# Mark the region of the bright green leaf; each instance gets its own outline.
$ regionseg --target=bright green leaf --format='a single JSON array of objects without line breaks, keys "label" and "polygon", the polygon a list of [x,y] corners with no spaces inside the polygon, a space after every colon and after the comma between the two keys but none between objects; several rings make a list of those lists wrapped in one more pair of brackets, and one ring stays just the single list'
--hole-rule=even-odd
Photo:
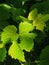
[{"label": "bright green leaf", "polygon": [[37,27],[35,28],[41,31],[43,31],[46,26],[46,23],[49,19],[49,14],[40,14],[42,13],[38,14],[36,7],[35,9],[34,9],[29,13],[28,18],[28,19],[33,21],[33,26]]},{"label": "bright green leaf", "polygon": [[49,19],[49,14],[41,15],[43,14],[38,14],[37,18],[33,21],[33,26],[36,26],[36,29],[43,31],[44,29],[45,26],[46,28],[46,23]]},{"label": "bright green leaf", "polygon": [[14,41],[12,45],[10,47],[8,53],[12,58],[17,59],[23,62],[25,62],[24,53],[21,49],[17,42]]},{"label": "bright green leaf", "polygon": [[30,52],[30,49],[31,51],[33,47],[34,49],[34,41],[33,40],[35,39],[36,35],[35,33],[29,33],[25,34],[21,34],[20,37],[20,44],[19,44],[22,50],[26,50],[26,51]]},{"label": "bright green leaf", "polygon": [[1,40],[3,43],[7,43],[11,41],[12,43],[13,40],[17,40],[18,39],[17,28],[13,25],[8,25],[8,26],[4,28],[2,33],[1,36]]},{"label": "bright green leaf", "polygon": [[33,25],[27,22],[21,22],[19,26],[19,31],[20,35],[22,33],[28,33],[34,29]]},{"label": "bright green leaf", "polygon": [[3,48],[4,46],[4,44],[0,43],[0,48]]},{"label": "bright green leaf", "polygon": [[30,20],[35,20],[35,19],[37,16],[38,12],[36,8],[34,9],[29,13],[28,18]]},{"label": "bright green leaf", "polygon": [[19,16],[20,20],[23,22],[32,22],[26,18],[22,16]]},{"label": "bright green leaf", "polygon": [[34,46],[34,41],[33,40],[36,36],[36,34],[32,33],[28,33],[30,32],[34,29],[33,25],[31,23],[27,22],[21,22],[19,26],[19,30],[20,42],[20,46],[22,50],[25,50],[29,52]]}]

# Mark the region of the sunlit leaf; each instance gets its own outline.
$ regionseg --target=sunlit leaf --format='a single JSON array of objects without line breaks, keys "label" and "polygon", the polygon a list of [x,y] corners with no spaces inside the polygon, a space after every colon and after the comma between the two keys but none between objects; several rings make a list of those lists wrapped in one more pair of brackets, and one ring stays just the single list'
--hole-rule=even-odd
[{"label": "sunlit leaf", "polygon": [[49,19],[49,14],[41,15],[43,14],[38,14],[37,18],[33,21],[33,26],[36,26],[36,29],[43,31],[44,29],[45,26],[46,28],[46,23]]},{"label": "sunlit leaf", "polygon": [[34,47],[34,40],[33,42],[34,38],[35,40],[36,34],[32,33],[29,33],[25,34],[21,34],[20,39],[20,44],[19,44],[22,50],[26,50],[26,51],[30,52],[30,49],[31,51]]},{"label": "sunlit leaf", "polygon": [[28,17],[28,19],[29,19],[33,21],[33,26],[37,27],[35,28],[41,31],[43,31],[46,26],[46,23],[49,19],[49,14],[40,14],[42,13],[38,14],[37,11],[37,9],[32,10],[29,14]]},{"label": "sunlit leaf", "polygon": [[17,59],[23,62],[25,62],[24,52],[22,51],[20,47],[16,41],[14,41],[12,45],[10,47],[8,53],[12,58]]},{"label": "sunlit leaf", "polygon": [[34,20],[37,16],[38,12],[36,8],[34,9],[29,13],[28,18],[30,20]]},{"label": "sunlit leaf", "polygon": [[28,33],[34,29],[33,25],[27,22],[21,22],[19,26],[19,31],[20,35],[22,33]]},{"label": "sunlit leaf", "polygon": [[16,40],[18,39],[17,28],[13,25],[8,25],[8,26],[4,28],[2,33],[1,36],[1,41],[4,43],[11,42],[9,41],[13,42],[11,41]]},{"label": "sunlit leaf", "polygon": [[30,51],[34,46],[34,41],[33,40],[36,36],[36,34],[32,33],[28,33],[30,32],[34,29],[33,25],[31,23],[25,22],[21,22],[19,26],[19,30],[20,42],[20,46],[22,49],[23,50]]}]

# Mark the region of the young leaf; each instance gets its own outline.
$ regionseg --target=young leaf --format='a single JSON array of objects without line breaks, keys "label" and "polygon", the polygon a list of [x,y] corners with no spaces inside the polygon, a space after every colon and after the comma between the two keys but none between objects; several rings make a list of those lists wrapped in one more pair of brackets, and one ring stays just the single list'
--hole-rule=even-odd
[{"label": "young leaf", "polygon": [[34,44],[33,40],[36,36],[36,34],[32,33],[28,33],[34,29],[33,25],[27,22],[21,22],[19,26],[19,30],[20,42],[20,46],[22,50],[25,50],[29,52],[34,46]]},{"label": "young leaf", "polygon": [[19,26],[19,33],[22,34],[20,33],[24,34],[22,33],[28,33],[34,29],[33,25],[27,22],[21,22]]},{"label": "young leaf", "polygon": [[7,54],[6,49],[7,48],[0,48],[0,62],[3,62],[4,61],[6,57],[6,52]]},{"label": "young leaf", "polygon": [[49,14],[41,15],[43,14],[38,14],[37,18],[33,21],[33,26],[36,26],[36,29],[43,31],[44,29],[45,26],[46,28],[46,23],[49,19]]},{"label": "young leaf", "polygon": [[35,20],[35,19],[37,16],[38,12],[36,8],[30,12],[28,16],[28,19],[31,20]]},{"label": "young leaf", "polygon": [[25,62],[24,53],[21,49],[17,42],[15,40],[12,45],[10,47],[8,53],[12,58],[17,59],[23,62]]},{"label": "young leaf", "polygon": [[37,13],[37,9],[36,8],[30,12],[28,16],[29,21],[30,20],[33,20],[33,26],[37,27],[35,28],[41,31],[45,30],[44,29],[45,26],[46,28],[46,23],[49,19],[49,14],[39,14]]},{"label": "young leaf", "polygon": [[1,36],[1,41],[6,44],[7,43],[10,41],[12,42],[13,40],[17,40],[18,39],[17,28],[13,25],[8,25],[8,26],[4,28],[2,33]]},{"label": "young leaf", "polygon": [[20,37],[20,44],[19,44],[22,50],[26,50],[26,51],[30,52],[30,49],[31,51],[33,47],[34,49],[34,41],[33,41],[36,36],[36,34],[32,33],[29,33],[25,34],[21,34]]},{"label": "young leaf", "polygon": [[22,16],[18,16],[20,17],[16,17],[18,18],[23,22],[32,22],[26,18]]}]

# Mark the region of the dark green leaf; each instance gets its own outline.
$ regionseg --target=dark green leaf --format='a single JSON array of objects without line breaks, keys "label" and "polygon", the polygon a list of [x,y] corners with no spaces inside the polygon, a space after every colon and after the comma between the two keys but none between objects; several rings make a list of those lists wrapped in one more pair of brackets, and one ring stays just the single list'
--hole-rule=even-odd
[{"label": "dark green leaf", "polygon": [[42,51],[40,55],[40,61],[39,65],[49,65],[49,46],[46,46]]},{"label": "dark green leaf", "polygon": [[6,52],[7,54],[6,49],[7,48],[0,48],[0,62],[3,62],[4,61],[6,57]]}]

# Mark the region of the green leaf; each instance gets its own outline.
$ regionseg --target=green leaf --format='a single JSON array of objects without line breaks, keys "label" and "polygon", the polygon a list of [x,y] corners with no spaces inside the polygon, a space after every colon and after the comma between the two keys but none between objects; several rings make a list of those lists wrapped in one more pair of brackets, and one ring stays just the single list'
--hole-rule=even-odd
[{"label": "green leaf", "polygon": [[46,24],[46,31],[49,31],[49,21],[47,21]]},{"label": "green leaf", "polygon": [[[20,18],[19,17],[20,15],[24,15],[25,12],[24,9],[21,8],[18,8],[18,9],[14,7],[11,8],[10,11],[12,13],[12,19],[17,22],[17,20],[20,20]],[[19,22],[19,21],[18,22]]]},{"label": "green leaf", "polygon": [[12,42],[13,40],[17,40],[18,39],[17,28],[13,25],[10,25],[6,26],[3,30],[3,31],[1,35],[1,39],[2,43],[7,44],[5,43]]},{"label": "green leaf", "polygon": [[36,29],[43,31],[44,29],[45,26],[46,28],[46,23],[49,19],[49,14],[41,15],[43,14],[38,14],[37,18],[33,21],[33,26],[36,26]]},{"label": "green leaf", "polygon": [[46,23],[49,19],[49,14],[37,14],[37,9],[36,8],[30,12],[28,16],[28,19],[33,21],[33,26],[35,26],[37,30],[43,31],[46,26]]},{"label": "green leaf", "polygon": [[25,62],[24,52],[22,51],[20,47],[16,41],[14,41],[12,45],[10,47],[8,53],[12,58],[17,59],[23,62]]},{"label": "green leaf", "polygon": [[33,22],[31,21],[26,18],[22,16],[18,16],[20,17],[16,17],[18,18],[23,22]]},{"label": "green leaf", "polygon": [[19,44],[22,50],[26,50],[26,51],[30,52],[30,49],[31,51],[33,47],[34,49],[34,41],[33,40],[35,39],[36,35],[35,33],[29,33],[25,34],[21,34],[20,37],[20,44]]},{"label": "green leaf", "polygon": [[22,7],[24,5],[26,1],[29,1],[27,0],[21,0],[22,2]]},{"label": "green leaf", "polygon": [[39,65],[49,65],[49,46],[46,46],[42,51],[40,55],[40,61]]},{"label": "green leaf", "polygon": [[3,48],[4,46],[5,45],[1,43],[1,40],[0,43],[0,48]]},{"label": "green leaf", "polygon": [[38,3],[38,2],[30,7],[30,11],[35,8],[37,8],[39,13],[45,14],[49,14],[49,0],[46,0],[43,2]]},{"label": "green leaf", "polygon": [[42,1],[40,0],[35,0],[38,1]]},{"label": "green leaf", "polygon": [[35,19],[37,16],[38,12],[36,8],[34,9],[29,13],[28,18],[30,20],[35,20]]},{"label": "green leaf", "polygon": [[3,48],[4,46],[4,44],[2,44],[1,37],[1,33],[3,32],[0,32],[0,48]]},{"label": "green leaf", "polygon": [[7,4],[8,2],[8,4],[13,6],[17,8],[18,8],[22,7],[22,3],[21,0],[7,0],[9,1],[5,0]]},{"label": "green leaf", "polygon": [[36,40],[35,38],[36,43],[40,45],[42,43],[44,43],[44,41],[47,36],[45,32],[42,32],[38,30],[34,32],[37,34]]},{"label": "green leaf", "polygon": [[21,22],[19,26],[19,31],[20,35],[22,33],[28,33],[34,29],[33,25],[27,22]]},{"label": "green leaf", "polygon": [[10,18],[10,14],[9,11],[11,7],[9,5],[5,4],[0,4],[0,28],[1,30],[6,26],[9,24],[6,20]]},{"label": "green leaf", "polygon": [[25,50],[29,52],[34,46],[34,44],[33,40],[36,36],[36,34],[32,33],[28,33],[30,32],[34,29],[33,25],[31,23],[25,22],[21,22],[19,26],[19,32],[20,42],[20,46],[22,50]]},{"label": "green leaf", "polygon": [[11,8],[9,5],[5,4],[0,4],[0,21],[9,19],[10,17],[9,9]]},{"label": "green leaf", "polygon": [[0,4],[0,6],[4,6],[6,9],[10,9],[11,7],[9,5],[5,4]]},{"label": "green leaf", "polygon": [[0,48],[0,62],[2,62],[6,59],[6,55],[7,51],[6,53],[6,48]]},{"label": "green leaf", "polygon": [[0,20],[0,29],[3,30],[3,28],[7,26],[8,25],[9,25],[8,21],[6,21],[2,20],[1,22]]}]

